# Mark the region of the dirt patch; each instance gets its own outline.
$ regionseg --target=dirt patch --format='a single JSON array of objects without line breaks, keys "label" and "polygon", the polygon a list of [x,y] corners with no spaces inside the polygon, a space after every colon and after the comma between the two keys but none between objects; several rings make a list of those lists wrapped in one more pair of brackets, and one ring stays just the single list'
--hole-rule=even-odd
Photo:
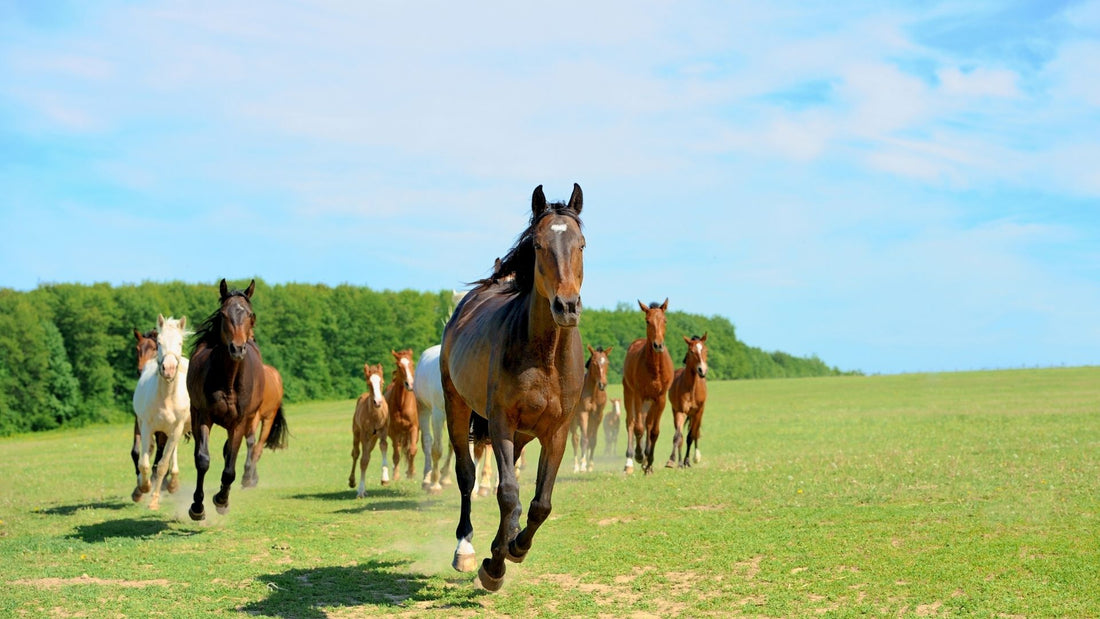
[{"label": "dirt patch", "polygon": [[65,578],[20,579],[11,582],[11,584],[27,585],[42,589],[54,589],[67,586],[78,585],[92,585],[134,588],[140,588],[154,586],[169,586],[173,583],[166,579],[142,580],[105,579],[92,577],[84,573],[81,577]]}]

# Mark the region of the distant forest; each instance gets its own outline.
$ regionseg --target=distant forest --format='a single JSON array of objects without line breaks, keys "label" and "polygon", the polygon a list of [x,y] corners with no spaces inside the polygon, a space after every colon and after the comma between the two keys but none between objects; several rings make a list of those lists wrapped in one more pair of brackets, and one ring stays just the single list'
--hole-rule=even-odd
[{"label": "distant forest", "polygon": [[[28,293],[0,288],[0,435],[123,420],[132,415],[131,399],[138,375],[133,328],[143,332],[155,327],[158,313],[175,317],[186,316],[191,329],[218,308],[218,283],[147,282],[137,285],[44,284]],[[258,279],[253,304],[257,317],[255,335],[265,361],[283,373],[288,404],[312,400],[353,398],[364,390],[363,363],[383,363],[389,372],[394,367],[390,350],[413,349],[415,354],[440,341],[445,319],[452,309],[452,292],[375,291],[365,287],[299,284],[269,285]],[[681,336],[708,334],[710,378],[715,380],[836,375],[842,373],[816,357],[805,358],[753,348],[736,339],[734,325],[722,316],[707,317],[673,311],[668,313],[667,344],[678,367],[686,348]],[[622,303],[613,310],[585,309],[579,326],[585,343],[597,348],[613,346],[611,380],[618,383],[628,343],[645,335],[644,318],[636,303]],[[244,288],[249,281],[236,281],[229,286]]]}]

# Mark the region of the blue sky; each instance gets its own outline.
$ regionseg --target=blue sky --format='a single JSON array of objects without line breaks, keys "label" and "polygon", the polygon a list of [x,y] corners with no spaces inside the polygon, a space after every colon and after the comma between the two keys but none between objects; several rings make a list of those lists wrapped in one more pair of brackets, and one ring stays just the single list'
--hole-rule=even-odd
[{"label": "blue sky", "polygon": [[759,2],[565,2],[551,8],[500,3],[296,2],[17,2],[0,5],[0,286],[26,290],[45,282],[215,281],[260,276],[267,281],[365,285],[377,289],[446,290],[483,276],[525,225],[532,188],[542,183],[550,199],[567,199],[574,181],[584,188],[587,241],[583,298],[588,308],[669,298],[671,309],[729,317],[748,345],[819,357],[843,369],[874,373],[1100,364],[1100,2]]}]

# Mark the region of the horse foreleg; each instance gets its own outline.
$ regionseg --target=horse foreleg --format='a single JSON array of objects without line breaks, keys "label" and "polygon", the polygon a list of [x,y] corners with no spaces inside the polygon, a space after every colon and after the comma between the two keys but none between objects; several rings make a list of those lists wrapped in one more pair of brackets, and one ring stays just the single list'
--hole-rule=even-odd
[{"label": "horse foreleg", "polygon": [[144,493],[150,492],[151,488],[151,455],[155,438],[152,430],[147,423],[142,423],[140,430],[140,440],[141,446],[138,464],[138,477],[137,484],[132,494],[132,498],[135,502],[139,502]]},{"label": "horse foreleg", "polygon": [[364,498],[366,495],[366,473],[372,453],[378,441],[377,435],[372,436],[365,436],[360,440],[363,446],[362,451],[362,456],[359,464],[360,472],[359,479],[360,479],[357,490],[357,498]]},{"label": "horse foreleg", "polygon": [[[381,446],[380,450],[382,462],[380,484],[384,486],[390,484],[389,463],[387,456],[388,444],[388,436],[386,428],[382,428],[375,435]],[[394,478],[396,481],[396,468]],[[373,451],[373,442],[372,449]]]},{"label": "horse foreleg", "polygon": [[[422,481],[421,485],[423,490],[429,491],[433,488],[433,476],[437,482],[434,485],[437,485],[438,475],[437,467],[439,462],[433,462],[432,457],[434,451],[433,442],[433,436],[437,436],[428,431],[422,431],[420,435],[421,450],[425,456],[424,460]],[[422,429],[426,429],[430,428],[431,418],[431,409],[418,401],[417,402],[419,425]]]},{"label": "horse foreleg", "polygon": [[[194,454],[196,469],[196,487],[193,497],[193,503],[189,510],[189,516],[192,520],[199,521],[205,519],[205,514],[203,505],[204,497],[203,489],[205,476],[210,466],[210,459],[208,447],[210,426],[208,422],[193,425],[193,431],[195,442]],[[192,411],[192,419],[195,419],[194,409]]]},{"label": "horse foreleg", "polygon": [[683,431],[686,415],[683,411],[679,411],[673,410],[674,424],[674,433],[672,449],[668,462],[666,462],[666,468],[672,468],[678,466],[683,466],[681,459],[682,449],[684,438]]},{"label": "horse foreleg", "polygon": [[594,465],[595,453],[599,430],[602,424],[602,410],[598,407],[589,417],[586,445],[587,463],[587,471],[590,472],[594,471]]},{"label": "horse foreleg", "polygon": [[257,483],[252,479],[255,474],[253,452],[255,446],[260,445],[262,450],[262,443],[257,440],[255,428],[245,436],[245,447],[246,455],[241,485],[242,489],[254,486]]},{"label": "horse foreleg", "polygon": [[509,544],[507,559],[514,562],[522,562],[532,545],[534,536],[541,525],[546,521],[552,510],[552,492],[564,453],[565,445],[565,434],[559,431],[546,442],[539,441],[542,446],[540,455],[536,480],[535,494],[529,506],[527,524]]},{"label": "horse foreleg", "polygon": [[[352,461],[348,481],[349,488],[356,488],[356,468],[357,462],[360,456],[360,441],[359,430],[353,426],[353,445],[351,453]],[[361,484],[360,488],[362,493],[364,489]]]},{"label": "horse foreleg", "polygon": [[223,515],[229,512],[229,498],[231,485],[236,477],[236,460],[246,431],[245,424],[237,424],[226,441],[224,449],[225,463],[221,479],[221,487],[218,493],[212,498],[218,513]]},{"label": "horse foreleg", "polygon": [[645,452],[645,461],[644,472],[647,474],[652,474],[655,446],[659,436],[661,415],[665,404],[665,398],[662,396],[653,401],[651,407],[642,406],[647,409],[646,420],[646,427],[648,428],[647,441]]},{"label": "horse foreleg", "polygon": [[[491,546],[491,556],[483,561],[478,573],[478,578],[482,586],[489,591],[496,591],[501,587],[506,570],[505,561],[510,546],[518,535],[520,530],[519,521],[522,509],[519,499],[518,481],[515,473],[515,459],[518,452],[513,441],[515,433],[513,428],[507,426],[506,420],[490,421],[490,432],[493,443],[493,453],[498,472],[497,498],[500,515],[498,529]],[[518,562],[522,558],[512,558]]]},{"label": "horse foreleg", "polygon": [[648,446],[646,439],[646,433],[648,422],[649,412],[652,406],[652,401],[648,400],[643,400],[639,405],[634,416],[634,425],[633,429],[634,439],[634,461],[642,465],[646,468],[645,456]]},{"label": "horse foreleg", "polygon": [[580,443],[580,430],[576,421],[574,421],[570,427],[569,439],[572,446],[573,454],[573,472],[576,473],[582,471],[582,458],[581,454],[583,448]]},{"label": "horse foreleg", "polygon": [[476,553],[472,544],[473,528],[470,516],[472,495],[476,478],[476,471],[470,443],[470,409],[462,403],[458,402],[458,395],[449,396],[449,410],[446,421],[449,439],[455,458],[455,474],[460,495],[460,516],[456,531],[457,543],[452,563],[454,569],[461,572],[471,572],[476,566]]},{"label": "horse foreleg", "polygon": [[[418,444],[420,440],[418,427],[413,427],[411,434],[405,441],[406,451],[406,455],[408,459],[407,470],[407,476],[410,480],[415,478],[414,462],[418,452]],[[424,459],[427,460],[426,454]],[[427,450],[423,453],[427,454]]]},{"label": "horse foreleg", "polygon": [[[154,510],[158,509],[161,489],[161,486],[170,467],[162,460],[162,465],[157,467],[155,478],[152,485],[152,493],[149,504],[149,509]],[[182,434],[182,427],[168,436],[164,450],[164,454],[167,456],[168,462],[172,462],[176,453],[178,442]],[[178,468],[175,468],[175,474],[178,474]]]},{"label": "horse foreleg", "polygon": [[687,443],[687,448],[684,455],[684,466],[691,466],[692,462],[697,463],[701,461],[701,452],[699,448],[699,440],[701,432],[701,424],[704,408],[704,404],[700,403],[697,409],[689,422],[689,429]]}]

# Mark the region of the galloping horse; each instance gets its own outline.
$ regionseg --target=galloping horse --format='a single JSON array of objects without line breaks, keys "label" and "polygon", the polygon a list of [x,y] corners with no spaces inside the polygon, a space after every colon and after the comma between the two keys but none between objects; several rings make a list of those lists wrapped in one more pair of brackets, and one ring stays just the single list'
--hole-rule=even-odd
[{"label": "galloping horse", "polygon": [[[422,488],[433,494],[442,492],[442,485],[450,483],[450,469],[453,449],[443,433],[445,418],[445,408],[439,366],[440,344],[425,349],[416,364],[414,390],[417,404],[421,437],[421,447],[424,454],[424,474],[422,482]],[[440,463],[446,450],[445,459],[441,465]]]},{"label": "galloping horse", "polygon": [[171,476],[168,492],[175,492],[178,487],[179,470],[176,447],[190,424],[190,403],[185,383],[188,372],[188,359],[181,357],[185,335],[186,318],[172,319],[158,315],[156,359],[144,367],[133,396],[133,408],[140,428],[141,450],[139,461],[138,483],[131,496],[136,503],[144,493],[152,491],[149,508],[158,509],[161,486],[169,467],[162,465],[157,468],[155,479],[151,481],[152,471],[151,459],[155,441],[154,433],[163,433],[167,438],[163,453],[171,464]]},{"label": "galloping horse", "polygon": [[617,446],[617,438],[619,430],[619,425],[622,420],[622,401],[618,398],[611,399],[611,411],[604,418],[603,422],[605,441],[605,455],[612,455]]},{"label": "galloping horse", "polygon": [[223,278],[220,283],[220,307],[207,318],[198,329],[191,356],[191,368],[187,377],[187,386],[191,401],[192,426],[195,439],[196,488],[189,514],[192,520],[204,520],[204,478],[210,467],[209,443],[212,426],[216,424],[226,429],[227,439],[222,450],[225,461],[220,490],[212,499],[219,514],[228,513],[230,487],[236,476],[236,458],[245,435],[252,429],[265,392],[265,376],[261,354],[253,336],[255,317],[251,303],[255,280],[244,291],[229,290]]},{"label": "galloping horse", "polygon": [[666,319],[665,315],[668,305],[667,297],[662,306],[654,303],[647,307],[639,299],[638,304],[646,316],[646,338],[633,341],[626,354],[623,371],[623,388],[628,428],[632,429],[632,435],[628,433],[626,471],[631,473],[633,469],[631,458],[643,465],[644,474],[652,474],[654,447],[659,434],[661,417],[665,405],[667,393],[673,377],[673,363],[664,343]]},{"label": "galloping horse", "polygon": [[403,452],[407,458],[407,477],[414,478],[414,459],[417,453],[419,425],[419,416],[418,407],[414,391],[415,373],[411,348],[398,352],[390,350],[397,364],[390,385],[386,390],[385,397],[389,410],[389,422],[387,428],[388,438],[392,445],[393,477],[396,482],[400,476],[400,459]]},{"label": "galloping horse", "polygon": [[352,465],[349,481],[349,487],[356,488],[356,463],[362,449],[362,457],[360,463],[360,479],[357,492],[357,499],[366,496],[365,477],[371,454],[376,444],[381,441],[382,468],[381,473],[381,484],[386,486],[389,482],[387,455],[387,427],[389,420],[389,408],[383,392],[384,378],[384,370],[381,364],[372,365],[364,364],[364,372],[369,390],[359,396],[354,414],[352,429],[353,434]]},{"label": "galloping horse", "polygon": [[[569,202],[548,204],[541,185],[533,191],[531,222],[490,277],[478,281],[458,307],[445,328],[440,363],[449,432],[456,459],[456,474],[461,497],[461,511],[456,533],[458,541],[452,566],[459,571],[471,571],[476,564],[470,513],[475,467],[468,445],[471,437],[477,442],[490,437],[500,477],[497,493],[500,516],[491,556],[482,562],[477,576],[482,586],[492,592],[502,587],[507,560],[522,562],[530,549],[535,533],[551,512],[552,491],[568,437],[570,421],[582,387],[584,354],[577,326],[580,318],[584,238],[579,217],[583,201],[581,189],[575,184]],[[524,446],[536,437],[541,445],[537,477],[525,529],[518,526],[521,510],[515,464]]]},{"label": "galloping horse", "polygon": [[[691,467],[693,444],[695,447],[694,458],[697,463],[701,457],[698,447],[698,441],[707,393],[706,381],[708,352],[706,344],[707,332],[701,338],[695,336],[690,339],[684,336],[688,349],[684,359],[685,367],[676,370],[669,394],[674,418],[675,430],[672,453],[665,467]],[[686,448],[681,459],[681,446],[683,442],[683,427],[686,419],[689,429]]]},{"label": "galloping horse", "polygon": [[277,369],[265,363],[263,369],[265,377],[262,401],[246,439],[248,457],[245,462],[241,488],[255,487],[258,483],[258,464],[264,447],[275,450],[285,448],[286,444],[288,429],[283,406],[284,391],[282,378]]},{"label": "galloping horse", "polygon": [[[152,329],[143,334],[134,327],[133,332],[136,340],[137,366],[139,380],[142,374],[146,364],[156,359],[157,349],[157,329]],[[139,460],[142,446],[139,421],[135,415],[131,458],[133,462],[138,485],[140,485],[140,479]],[[156,451],[152,466],[155,469],[161,460],[167,437],[163,432],[156,432],[154,435],[156,439]],[[135,502],[140,500],[141,495],[132,496]]]},{"label": "galloping horse", "polygon": [[594,349],[588,345],[589,358],[585,365],[586,369],[581,395],[576,407],[570,431],[574,455],[574,472],[594,471],[594,456],[598,433],[607,399],[606,388],[607,384],[608,356],[613,347]]}]

